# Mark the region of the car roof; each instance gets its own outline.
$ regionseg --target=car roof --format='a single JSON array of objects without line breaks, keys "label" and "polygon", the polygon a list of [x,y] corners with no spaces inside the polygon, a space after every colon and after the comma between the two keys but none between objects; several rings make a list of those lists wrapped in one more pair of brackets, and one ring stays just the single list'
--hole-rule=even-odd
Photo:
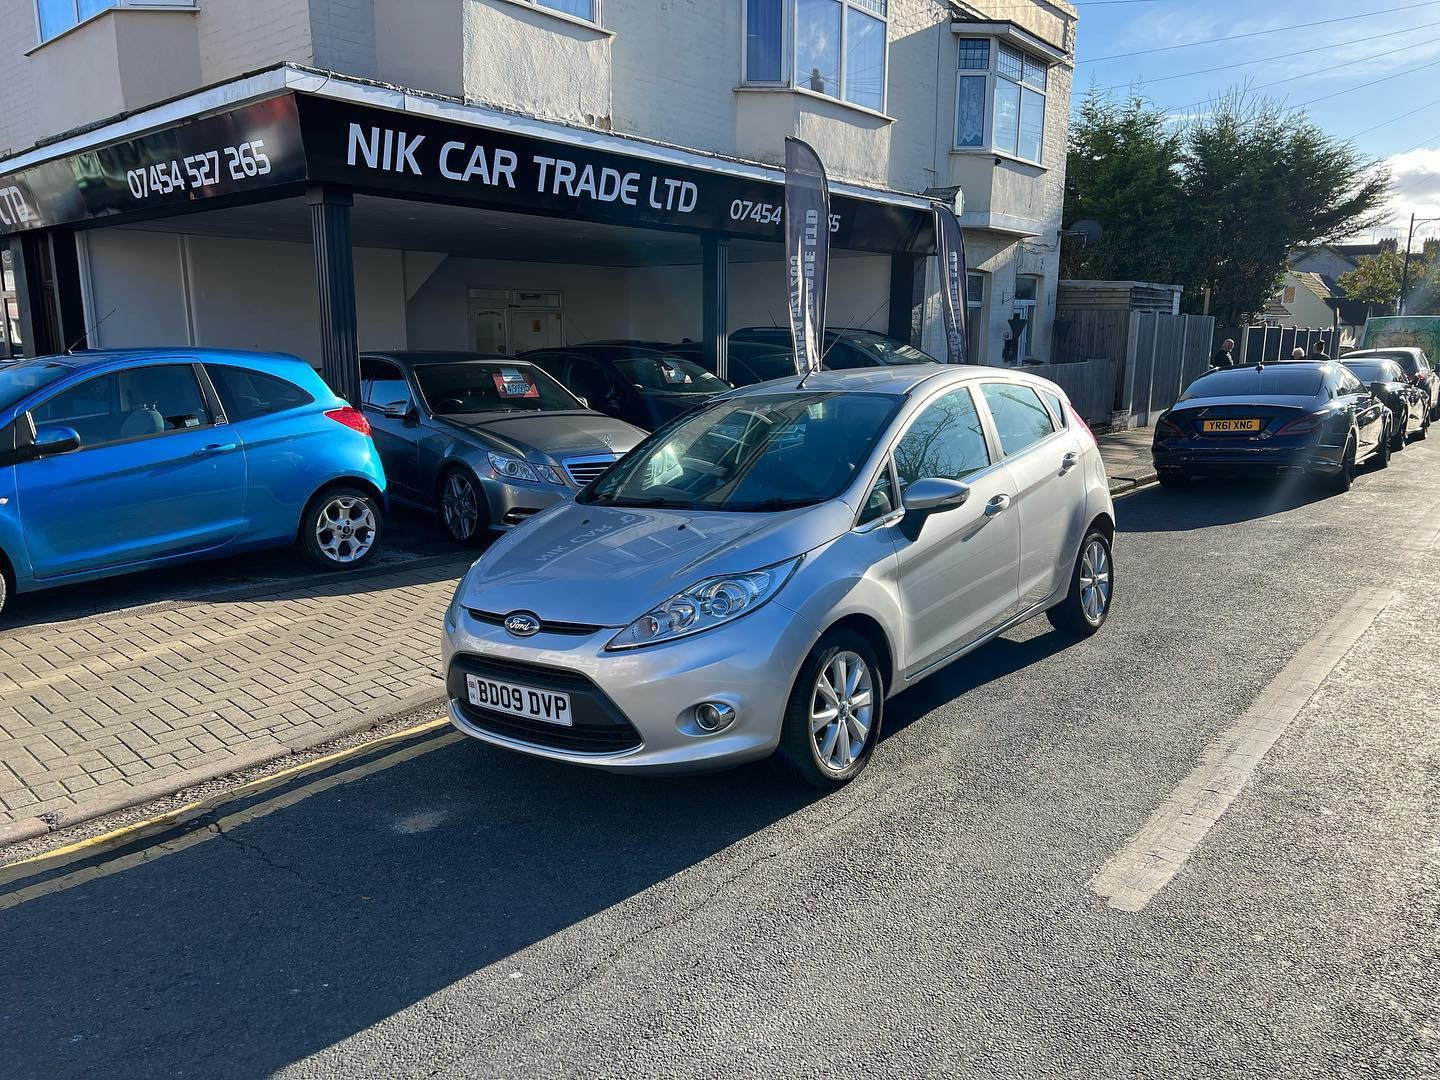
[{"label": "car roof", "polygon": [[530,361],[504,354],[486,353],[464,350],[368,350],[361,353],[362,358],[369,357],[392,360],[418,366],[472,361],[501,362],[509,364],[529,365]]},{"label": "car roof", "polygon": [[[1030,384],[1037,389],[1054,390],[1048,381],[1019,369],[978,365],[950,365],[926,363],[921,364],[881,366],[838,370],[821,369],[805,378],[803,389],[809,391],[858,392],[900,395],[909,394],[922,384],[932,381],[941,381],[956,385],[974,381],[999,380]],[[788,376],[737,389],[727,397],[794,392],[799,382],[799,376]]]},{"label": "car roof", "polygon": [[1393,347],[1377,347],[1369,349],[1354,351],[1344,354],[1341,359],[1376,357],[1393,357],[1397,354],[1402,354],[1417,358],[1424,358],[1425,354],[1423,349],[1415,347],[1408,347],[1397,346]]},{"label": "car roof", "polygon": [[[296,362],[311,366],[300,357],[287,353],[175,346],[98,350],[79,350],[72,353],[34,357],[33,360],[70,365],[77,369],[115,362],[184,358],[204,362],[247,361],[251,360]],[[33,358],[16,357],[16,361]]]}]

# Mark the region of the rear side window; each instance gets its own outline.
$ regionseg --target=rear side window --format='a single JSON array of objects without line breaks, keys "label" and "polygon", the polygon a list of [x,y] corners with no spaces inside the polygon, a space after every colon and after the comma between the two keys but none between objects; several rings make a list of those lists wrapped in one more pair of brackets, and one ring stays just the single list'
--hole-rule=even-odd
[{"label": "rear side window", "polygon": [[1013,455],[1046,438],[1056,430],[1050,415],[1033,389],[1028,386],[1004,383],[984,383],[981,388],[993,416],[1003,452],[1007,455]]},{"label": "rear side window", "polygon": [[1060,427],[1068,427],[1068,422],[1062,400],[1058,395],[1042,389],[1041,395],[1050,407],[1053,415]]},{"label": "rear side window", "polygon": [[271,375],[239,368],[207,365],[206,369],[215,387],[227,417],[232,422],[239,422],[295,408],[312,403],[314,399],[308,392],[287,381]]}]

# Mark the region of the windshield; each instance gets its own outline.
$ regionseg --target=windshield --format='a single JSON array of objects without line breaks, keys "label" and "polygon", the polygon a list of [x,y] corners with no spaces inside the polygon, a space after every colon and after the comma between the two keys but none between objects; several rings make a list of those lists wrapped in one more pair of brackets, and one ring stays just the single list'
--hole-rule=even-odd
[{"label": "windshield", "polygon": [[1260,369],[1246,368],[1215,371],[1201,377],[1194,382],[1181,397],[1180,401],[1211,397],[1276,396],[1314,397],[1321,388],[1323,373],[1319,367],[1278,365]]},{"label": "windshield", "polygon": [[1404,381],[1396,376],[1400,375],[1390,360],[1346,360],[1344,366],[1363,382],[1384,381]]},{"label": "windshield", "polygon": [[636,356],[615,360],[614,365],[624,377],[640,389],[689,394],[711,395],[731,390],[731,385],[693,362],[671,354],[650,356]]},{"label": "windshield", "polygon": [[11,363],[0,363],[0,409],[5,409],[16,404],[31,393],[48,385],[74,369],[72,365],[43,360],[24,360]]},{"label": "windshield", "polygon": [[414,372],[424,400],[434,415],[445,415],[579,410],[585,407],[548,374],[528,364],[509,364],[498,361],[465,361],[453,363],[416,364]]},{"label": "windshield", "polygon": [[891,395],[800,392],[723,400],[671,423],[634,450],[577,497],[578,502],[634,507],[655,507],[695,510],[768,511],[811,505],[836,497],[849,486],[857,470],[865,463],[903,400]]},{"label": "windshield", "polygon": [[853,345],[882,364],[891,365],[926,364],[939,363],[936,359],[916,348],[879,334],[850,332],[843,335]]}]

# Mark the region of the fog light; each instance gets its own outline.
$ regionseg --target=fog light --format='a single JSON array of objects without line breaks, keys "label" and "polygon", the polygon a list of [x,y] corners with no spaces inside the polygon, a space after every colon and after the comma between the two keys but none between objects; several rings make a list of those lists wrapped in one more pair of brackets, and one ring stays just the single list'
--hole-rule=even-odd
[{"label": "fog light", "polygon": [[735,708],[722,702],[706,702],[695,707],[695,723],[702,731],[713,734],[723,730],[734,722],[736,715]]}]

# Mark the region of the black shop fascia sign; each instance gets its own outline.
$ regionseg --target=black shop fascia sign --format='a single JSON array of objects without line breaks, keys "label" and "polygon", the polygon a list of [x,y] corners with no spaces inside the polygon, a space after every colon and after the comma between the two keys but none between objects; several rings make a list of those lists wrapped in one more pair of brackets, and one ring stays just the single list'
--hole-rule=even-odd
[{"label": "black shop fascia sign", "polygon": [[[727,172],[679,165],[641,154],[624,154],[502,130],[303,95],[285,95],[0,177],[0,235],[49,226],[94,224],[205,209],[209,200],[256,201],[297,193],[306,183],[332,184],[364,193],[616,224],[782,241],[783,184]],[[912,207],[836,194],[831,207],[832,243],[839,247],[880,252],[932,252],[933,215]]]}]

